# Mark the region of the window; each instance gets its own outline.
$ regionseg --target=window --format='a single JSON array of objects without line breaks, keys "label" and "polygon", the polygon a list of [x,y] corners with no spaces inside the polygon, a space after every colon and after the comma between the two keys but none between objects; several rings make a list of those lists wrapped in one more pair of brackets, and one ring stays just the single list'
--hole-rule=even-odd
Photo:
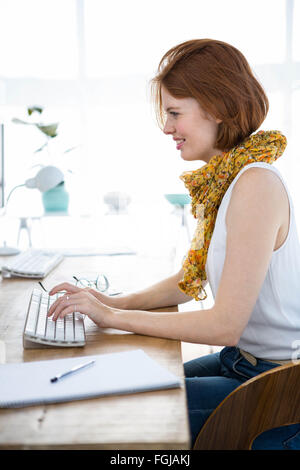
[{"label": "window", "polygon": [[245,9],[238,0],[211,0],[207,2],[196,0],[189,0],[183,5],[182,0],[155,0],[150,3],[135,0],[100,2],[96,0],[85,1],[85,23],[87,54],[87,76],[93,77],[153,74],[163,53],[179,42],[199,37],[209,37],[229,42],[242,50],[252,64],[282,62],[285,57],[285,0],[276,0],[271,7],[269,1],[251,0],[251,7]]},{"label": "window", "polygon": [[[294,155],[298,144],[296,140],[299,121],[298,91],[300,82],[300,5],[293,0],[253,0],[247,10],[239,0],[187,0],[184,4],[178,0],[154,0],[150,3],[139,0],[112,0],[108,1],[90,0],[26,0],[2,0],[0,5],[0,98],[7,125],[7,145],[6,154],[8,161],[7,185],[16,183],[13,168],[17,161],[24,174],[32,167],[32,149],[38,147],[40,136],[9,123],[10,117],[23,115],[27,105],[42,105],[60,125],[60,136],[65,146],[78,145],[77,153],[70,161],[74,174],[69,183],[74,189],[73,199],[83,201],[81,206],[90,207],[91,200],[97,208],[105,192],[126,190],[138,199],[149,202],[160,201],[164,193],[186,191],[178,177],[184,170],[197,168],[198,164],[194,162],[187,167],[186,162],[181,161],[171,139],[163,135],[157,126],[149,96],[149,81],[154,75],[161,57],[169,48],[182,41],[197,37],[211,37],[230,42],[244,53],[265,88],[270,99],[270,112],[262,128],[280,129],[287,135],[289,144],[285,157],[278,164],[283,170],[288,183],[293,185],[294,200],[300,199],[300,188],[294,179],[298,163]],[[76,191],[76,174],[80,175],[85,186],[80,192]]]},{"label": "window", "polygon": [[0,15],[1,75],[6,78],[21,77],[19,78],[29,77],[33,79],[41,78],[46,79],[62,79],[75,78],[78,73],[78,63],[76,27],[76,4],[74,0],[53,0],[49,1],[31,0],[2,0],[0,6]]}]

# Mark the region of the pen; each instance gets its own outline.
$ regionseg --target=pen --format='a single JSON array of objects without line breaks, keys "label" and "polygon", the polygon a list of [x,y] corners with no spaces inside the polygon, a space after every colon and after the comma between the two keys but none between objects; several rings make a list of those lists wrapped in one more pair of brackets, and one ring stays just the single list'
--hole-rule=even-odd
[{"label": "pen", "polygon": [[70,370],[55,376],[56,377],[51,378],[50,380],[52,383],[57,381],[62,378],[74,373],[92,364],[96,361],[95,360],[91,360],[86,363],[80,364],[75,366],[71,369]]}]

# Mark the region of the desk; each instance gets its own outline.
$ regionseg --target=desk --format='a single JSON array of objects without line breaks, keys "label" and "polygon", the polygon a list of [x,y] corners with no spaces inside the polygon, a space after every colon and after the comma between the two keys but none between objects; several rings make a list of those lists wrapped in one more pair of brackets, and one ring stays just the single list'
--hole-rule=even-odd
[{"label": "desk", "polygon": [[[42,406],[34,406],[18,409],[0,409],[0,448],[5,449],[190,449],[188,420],[181,354],[181,346],[179,341],[143,336],[117,330],[99,328],[86,318],[87,345],[83,348],[63,348],[23,350],[22,333],[28,304],[32,288],[38,284],[32,280],[1,280],[0,287],[0,340],[5,346],[5,362],[21,362],[126,351],[141,348],[152,358],[182,378],[182,387],[177,389],[107,397]],[[80,270],[99,272],[99,267],[110,276],[110,269],[114,270],[115,276],[117,265],[120,284],[122,279],[131,280],[127,273],[131,257],[123,256],[113,259],[105,257],[65,258],[61,264],[42,281],[48,288],[71,277]],[[168,311],[176,311],[178,307],[170,307]]]}]

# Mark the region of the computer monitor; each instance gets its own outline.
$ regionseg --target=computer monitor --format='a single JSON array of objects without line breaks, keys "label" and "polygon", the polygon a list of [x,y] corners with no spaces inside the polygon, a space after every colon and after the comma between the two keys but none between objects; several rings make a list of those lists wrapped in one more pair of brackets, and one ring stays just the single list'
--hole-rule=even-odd
[{"label": "computer monitor", "polygon": [[5,191],[4,178],[4,124],[0,124],[0,208],[3,208],[5,204],[5,196],[4,189]]}]

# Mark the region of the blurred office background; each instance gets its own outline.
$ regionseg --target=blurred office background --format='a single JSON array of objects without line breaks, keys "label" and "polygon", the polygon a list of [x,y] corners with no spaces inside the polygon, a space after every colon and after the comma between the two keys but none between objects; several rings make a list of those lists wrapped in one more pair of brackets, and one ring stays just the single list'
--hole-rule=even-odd
[{"label": "blurred office background", "polygon": [[[298,141],[300,121],[300,0],[253,0],[249,2],[237,0],[153,0],[149,2],[137,0],[0,0],[0,116],[5,125],[5,169],[6,193],[37,171],[35,165],[49,163],[48,152],[33,152],[45,142],[43,136],[34,127],[13,124],[12,118],[26,119],[27,106],[44,106],[42,121],[59,122],[58,135],[51,148],[50,162],[64,169],[66,177],[66,187],[70,195],[69,216],[60,218],[54,230],[54,219],[44,221],[43,232],[36,220],[32,218],[37,244],[46,243],[54,248],[60,246],[96,248],[106,245],[123,245],[155,260],[154,277],[163,277],[176,268],[185,250],[187,240],[178,248],[182,232],[180,213],[163,197],[167,193],[186,193],[179,176],[183,171],[198,168],[199,162],[187,163],[181,160],[171,138],[163,134],[157,125],[150,97],[150,80],[155,74],[162,55],[171,47],[188,39],[209,37],[229,42],[243,52],[267,92],[270,102],[270,111],[261,129],[279,129],[288,137],[288,146],[284,156],[276,165],[282,171],[294,200],[298,223],[300,219],[300,153]],[[11,198],[7,212],[11,218],[1,222],[3,232],[10,243],[16,243],[16,231],[9,232],[12,223],[18,228],[17,217],[38,216],[42,210],[40,193],[20,187]],[[117,215],[110,214],[103,197],[111,191],[129,195],[130,201],[127,210]],[[76,147],[73,151],[63,155],[64,148]],[[191,232],[194,221],[187,215]],[[102,222],[96,227],[93,221],[98,218]],[[178,260],[174,263],[175,249]]]}]

